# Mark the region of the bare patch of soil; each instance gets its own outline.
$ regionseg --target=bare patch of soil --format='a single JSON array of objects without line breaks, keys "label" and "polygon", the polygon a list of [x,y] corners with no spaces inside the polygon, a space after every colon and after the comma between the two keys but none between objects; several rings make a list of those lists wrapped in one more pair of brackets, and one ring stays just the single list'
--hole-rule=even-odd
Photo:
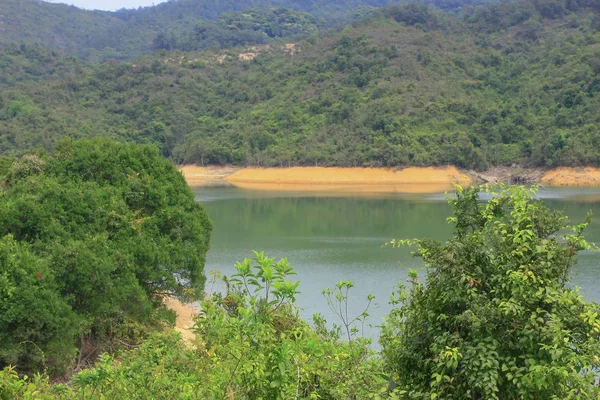
[{"label": "bare patch of soil", "polygon": [[174,298],[168,297],[164,301],[166,307],[171,310],[175,311],[177,315],[175,330],[180,332],[181,336],[186,343],[192,343],[196,337],[192,329],[194,325],[194,318],[199,312],[199,307],[192,304],[185,304]]},{"label": "bare patch of soil", "polygon": [[558,186],[600,186],[600,169],[591,167],[560,167],[546,172],[541,178],[540,182],[547,185]]},{"label": "bare patch of soil", "polygon": [[239,167],[225,166],[205,166],[207,167],[192,165],[178,166],[178,169],[184,176],[189,186],[194,187],[209,186],[215,184],[223,183],[224,178],[241,169]]},{"label": "bare patch of soil", "polygon": [[379,185],[394,184],[451,184],[455,183],[468,184],[472,181],[468,175],[460,171],[455,167],[429,167],[419,168],[415,167],[403,168],[349,168],[327,167],[303,167],[281,168],[247,168],[240,170],[224,179],[235,184],[245,183],[292,184],[307,184],[311,185],[318,184],[334,185],[345,184]]}]

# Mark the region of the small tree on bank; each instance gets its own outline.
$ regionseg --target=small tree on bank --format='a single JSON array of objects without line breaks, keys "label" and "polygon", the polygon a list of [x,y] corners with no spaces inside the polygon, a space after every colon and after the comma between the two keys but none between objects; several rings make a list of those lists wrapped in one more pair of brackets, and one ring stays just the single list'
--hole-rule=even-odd
[{"label": "small tree on bank", "polygon": [[479,188],[458,189],[455,197],[450,202],[454,214],[448,220],[455,225],[455,234],[446,244],[428,239],[409,241],[391,241],[393,246],[414,245],[427,266],[426,284],[419,283],[416,273],[411,273],[411,290],[400,289],[394,300],[401,305],[390,313],[382,330],[383,359],[395,382],[407,392],[410,399],[596,399],[598,395],[596,384],[600,362],[600,322],[598,304],[584,302],[577,289],[565,287],[578,252],[592,248],[581,235],[589,221],[570,227],[567,218],[534,199],[536,189],[513,187],[492,194],[492,198],[485,203],[479,202]]}]

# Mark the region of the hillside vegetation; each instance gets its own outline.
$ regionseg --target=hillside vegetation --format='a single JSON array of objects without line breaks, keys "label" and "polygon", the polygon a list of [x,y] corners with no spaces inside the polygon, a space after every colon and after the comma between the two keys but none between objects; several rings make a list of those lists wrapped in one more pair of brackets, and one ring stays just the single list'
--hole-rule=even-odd
[{"label": "hillside vegetation", "polygon": [[183,163],[276,166],[301,165],[374,166],[455,164],[468,169],[515,163],[530,165],[600,165],[599,99],[600,85],[600,19],[598,2],[520,0],[512,3],[464,9],[462,17],[418,5],[389,6],[337,33],[315,33],[307,40],[285,46],[275,44],[206,52],[158,52],[130,63],[112,61],[96,65],[84,64],[69,57],[28,46],[6,48],[0,54],[3,88],[0,98],[0,153],[19,154],[34,149],[51,150],[62,137],[106,136],[118,140],[158,144],[164,156]]},{"label": "hillside vegetation", "polygon": [[[189,37],[199,25],[220,31],[214,36],[222,38],[221,42],[205,40],[195,44],[194,49],[201,49],[209,46],[254,43],[262,43],[269,39],[269,35],[253,34],[247,30],[233,32],[214,23],[224,13],[242,14],[249,9],[264,11],[274,8],[284,8],[291,12],[309,13],[326,25],[349,22],[354,16],[352,11],[358,7],[382,7],[396,0],[335,0],[331,1],[319,0],[311,1],[289,0],[236,0],[218,1],[178,0],[161,3],[156,6],[133,9],[124,9],[114,12],[84,10],[62,4],[53,4],[38,0],[3,0],[0,4],[0,45],[17,44],[36,45],[85,58],[92,61],[102,61],[110,59],[129,60],[151,52],[155,48],[156,40],[160,46],[162,37]],[[493,0],[415,0],[421,3],[431,4],[447,10],[458,10],[464,4],[484,4]]]}]

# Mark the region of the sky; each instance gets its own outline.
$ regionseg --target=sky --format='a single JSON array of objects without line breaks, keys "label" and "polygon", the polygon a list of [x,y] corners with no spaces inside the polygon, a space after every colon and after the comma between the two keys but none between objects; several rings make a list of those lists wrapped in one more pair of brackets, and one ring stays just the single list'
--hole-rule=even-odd
[{"label": "sky", "polygon": [[61,3],[78,6],[79,8],[105,10],[112,11],[123,8],[137,8],[141,6],[149,6],[163,2],[164,0],[45,0],[52,3]]}]

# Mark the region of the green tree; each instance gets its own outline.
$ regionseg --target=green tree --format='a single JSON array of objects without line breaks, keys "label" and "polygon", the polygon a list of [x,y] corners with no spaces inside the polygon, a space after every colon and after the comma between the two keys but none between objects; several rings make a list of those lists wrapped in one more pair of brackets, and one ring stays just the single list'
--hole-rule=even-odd
[{"label": "green tree", "polygon": [[463,189],[459,187],[455,197],[450,200],[455,214],[450,219],[456,229],[454,236],[446,244],[431,240],[393,241],[394,245],[414,244],[427,267],[426,284],[419,283],[417,273],[411,273],[411,291],[401,288],[395,300],[403,304],[391,312],[382,331],[383,360],[397,384],[407,390],[411,399],[430,398],[459,399],[567,399],[598,398],[598,389],[595,384],[600,366],[600,322],[597,304],[584,302],[577,290],[566,286],[578,252],[593,248],[583,238],[582,233],[588,222],[569,227],[566,217],[535,200],[535,188],[512,187],[494,194],[485,204],[479,201],[478,188]]},{"label": "green tree", "polygon": [[77,334],[80,322],[76,315],[61,295],[53,272],[49,267],[47,261],[31,252],[28,245],[16,242],[10,235],[0,238],[0,365],[6,364],[19,365],[23,371],[40,364],[51,373],[62,372],[67,368],[75,352],[73,340]]},{"label": "green tree", "polygon": [[[58,146],[54,155],[41,159],[32,155],[16,160],[7,176],[5,190],[0,193],[0,237],[7,237],[19,243],[41,265],[31,264],[24,270],[12,268],[12,258],[0,259],[2,271],[7,271],[5,297],[12,293],[37,293],[30,286],[37,282],[41,294],[34,298],[47,306],[36,305],[26,298],[15,297],[12,311],[2,315],[7,327],[18,325],[28,332],[30,342],[45,351],[45,340],[56,336],[53,327],[63,325],[61,340],[79,346],[78,368],[90,356],[109,349],[113,339],[139,339],[139,333],[169,316],[163,312],[161,298],[166,295],[184,297],[192,292],[197,296],[202,296],[205,279],[203,271],[212,225],[204,208],[198,203],[182,176],[170,162],[161,157],[156,147],[116,143],[103,138],[85,141],[67,141]],[[0,366],[14,363],[20,370],[25,366],[14,357],[4,354],[16,354],[13,348],[24,339],[7,328],[5,353],[0,353]],[[48,323],[25,324],[21,320],[32,318],[27,309],[34,306],[39,310],[48,309]],[[53,358],[71,362],[70,350],[54,354]],[[73,310],[76,322],[64,323],[66,310]],[[44,277],[39,283],[35,280],[38,273]]]}]

